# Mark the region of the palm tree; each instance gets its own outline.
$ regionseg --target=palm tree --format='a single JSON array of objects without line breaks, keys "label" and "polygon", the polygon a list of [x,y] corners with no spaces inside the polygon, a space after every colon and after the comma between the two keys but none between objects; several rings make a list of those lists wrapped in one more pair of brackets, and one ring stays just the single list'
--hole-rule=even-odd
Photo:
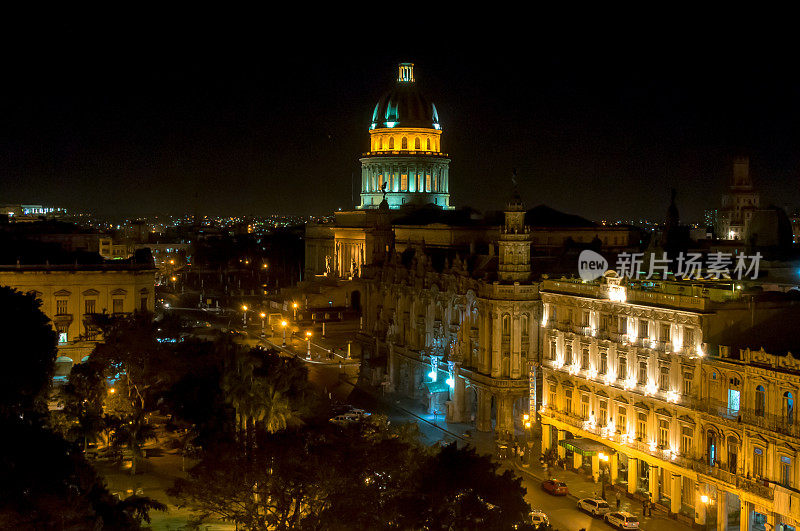
[{"label": "palm tree", "polygon": [[143,448],[148,440],[156,439],[155,428],[145,420],[144,415],[137,415],[133,417],[130,417],[128,422],[120,425],[115,431],[113,437],[114,444],[117,446],[125,446],[132,452],[132,460],[131,475],[135,475],[137,468],[137,460],[142,457],[144,453]]}]

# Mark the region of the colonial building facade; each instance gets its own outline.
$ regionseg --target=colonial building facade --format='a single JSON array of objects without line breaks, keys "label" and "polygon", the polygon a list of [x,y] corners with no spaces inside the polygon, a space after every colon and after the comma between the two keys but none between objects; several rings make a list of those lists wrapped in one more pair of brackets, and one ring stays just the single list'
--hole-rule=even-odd
[{"label": "colonial building facade", "polygon": [[762,522],[773,524],[768,529],[796,529],[800,499],[796,491],[787,490],[797,486],[798,431],[794,403],[797,394],[798,364],[793,358],[746,353],[735,361],[724,347],[717,349],[715,340],[727,329],[747,323],[746,309],[750,303],[730,282],[695,283],[658,281],[627,283],[610,271],[598,283],[569,280],[544,280],[539,288],[543,307],[542,328],[542,451],[567,460],[569,465],[624,487],[630,495],[648,497],[665,511],[698,524],[712,524],[721,531],[738,522],[744,531]]},{"label": "colonial building facade", "polygon": [[152,265],[116,262],[87,265],[56,265],[0,266],[0,285],[11,287],[25,293],[34,293],[42,302],[41,309],[51,320],[58,337],[58,358],[56,366],[56,377],[65,377],[74,363],[79,363],[90,354],[96,343],[102,339],[100,332],[92,326],[90,315],[95,314],[124,314],[139,311],[154,312],[154,298],[155,270]]}]

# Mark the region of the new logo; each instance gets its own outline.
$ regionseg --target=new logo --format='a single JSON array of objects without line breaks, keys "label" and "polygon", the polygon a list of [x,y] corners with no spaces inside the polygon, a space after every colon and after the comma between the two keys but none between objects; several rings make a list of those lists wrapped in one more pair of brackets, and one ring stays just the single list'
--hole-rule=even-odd
[{"label": "new logo", "polygon": [[579,275],[582,280],[587,281],[594,280],[602,276],[604,272],[608,270],[608,262],[603,256],[591,250],[586,249],[580,253],[578,263]]}]

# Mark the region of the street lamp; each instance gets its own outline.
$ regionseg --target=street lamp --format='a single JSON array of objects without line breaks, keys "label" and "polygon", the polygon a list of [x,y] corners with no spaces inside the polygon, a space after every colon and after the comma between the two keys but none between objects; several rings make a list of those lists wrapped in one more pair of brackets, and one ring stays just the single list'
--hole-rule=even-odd
[{"label": "street lamp", "polygon": [[246,328],[247,325],[247,313],[248,309],[247,305],[242,305],[243,315],[243,323]]},{"label": "street lamp", "polygon": [[297,301],[292,303],[293,311],[293,318],[296,322],[297,317],[296,317],[298,305]]},{"label": "street lamp", "polygon": [[281,321],[281,325],[283,328],[283,340],[282,347],[286,347],[287,346],[286,341],[286,330],[287,324],[288,324],[286,320],[282,320],[284,321]]},{"label": "street lamp", "polygon": [[606,467],[604,467],[602,463],[608,464],[609,460],[609,456],[601,452],[598,456],[601,462],[600,466],[602,474],[601,477],[601,485],[602,493],[601,495],[604,500],[606,497],[605,489],[606,471]]},{"label": "street lamp", "polygon": [[265,334],[265,323],[264,318],[265,320],[266,314],[263,312],[260,313],[261,323],[261,336],[264,336]]},{"label": "street lamp", "polygon": [[705,512],[704,529],[708,530],[708,523],[709,517],[708,519],[709,506],[712,500],[706,495],[704,494],[699,497],[701,502],[704,506]]},{"label": "street lamp", "polygon": [[307,359],[310,360],[311,358],[311,340],[312,332],[310,331],[306,331],[305,334],[307,338]]}]

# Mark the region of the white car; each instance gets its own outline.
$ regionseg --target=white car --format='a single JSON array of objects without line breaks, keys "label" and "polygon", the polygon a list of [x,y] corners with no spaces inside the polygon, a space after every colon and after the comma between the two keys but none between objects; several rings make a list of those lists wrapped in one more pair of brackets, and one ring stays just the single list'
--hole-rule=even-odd
[{"label": "white car", "polygon": [[346,424],[358,422],[360,421],[362,417],[358,415],[351,413],[347,413],[345,414],[338,415],[330,420],[330,422],[338,424]]},{"label": "white car", "polygon": [[546,514],[540,510],[535,509],[530,512],[530,522],[535,529],[539,529],[539,528],[549,524],[549,520]]},{"label": "white car", "polygon": [[604,518],[608,524],[619,529],[639,529],[639,522],[638,518],[629,512],[621,511],[607,513]]},{"label": "white car", "polygon": [[353,415],[354,415],[360,418],[364,418],[370,416],[370,413],[367,412],[362,409],[354,408],[348,412],[348,414]]},{"label": "white car", "polygon": [[579,500],[577,503],[577,508],[587,512],[594,516],[601,516],[612,511],[608,503],[603,498],[585,498]]}]

